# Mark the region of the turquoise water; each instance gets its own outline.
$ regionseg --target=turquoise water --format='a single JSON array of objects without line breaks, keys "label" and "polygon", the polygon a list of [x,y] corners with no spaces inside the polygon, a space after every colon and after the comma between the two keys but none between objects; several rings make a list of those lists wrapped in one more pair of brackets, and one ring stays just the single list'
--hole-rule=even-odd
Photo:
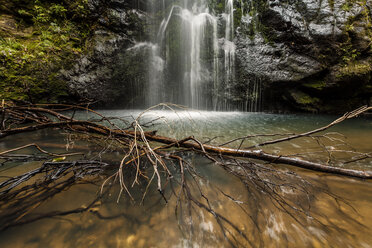
[{"label": "turquoise water", "polygon": [[[314,172],[283,165],[265,166],[267,170],[254,170],[255,176],[245,182],[233,175],[233,171],[228,171],[197,154],[187,152],[182,155],[198,174],[197,178],[187,177],[191,191],[196,200],[207,205],[206,196],[213,211],[228,219],[247,239],[242,238],[231,225],[223,224],[227,238],[236,237],[236,244],[246,247],[371,247],[372,241],[372,181]],[[185,203],[175,211],[178,200],[171,192],[179,192],[180,186],[175,182],[180,178],[176,165],[170,165],[175,179],[163,184],[167,204],[156,189],[156,183],[152,184],[142,205],[141,199],[146,186],[134,186],[131,190],[134,202],[124,193],[117,202],[120,188],[117,182],[91,211],[41,220],[28,224],[10,228],[0,233],[0,247],[230,247],[231,243],[227,242],[222,233],[220,224],[212,214],[192,204],[192,209]],[[305,132],[332,122],[338,116],[298,115],[280,115],[259,113],[184,111],[158,111],[145,114],[138,122],[145,124],[154,119],[159,118],[148,130],[158,130],[158,134],[178,138],[193,136],[203,142],[208,141],[212,144],[221,144],[235,138],[257,134],[277,134]],[[353,159],[361,153],[372,152],[372,119],[358,118],[340,124],[321,134],[330,133],[325,137],[306,138],[286,143],[254,148],[269,152],[300,157],[320,162],[326,162],[331,154],[330,165]],[[22,134],[4,138],[0,144],[1,151],[34,142],[49,151],[54,152],[80,151],[88,154],[88,158],[102,159],[106,161],[119,161],[123,154],[119,149],[105,153],[100,147],[81,140],[63,131],[44,130],[31,134]],[[68,210],[86,205],[96,197],[106,176],[96,178],[95,184],[77,184],[58,194],[31,211],[29,215],[57,210]],[[37,167],[41,162],[11,162],[0,167],[0,176],[15,176]],[[118,110],[99,111],[106,116],[120,117],[131,123],[141,111]],[[249,147],[277,137],[251,137],[241,145],[239,141],[226,145],[232,147]],[[372,170],[372,158],[344,165],[351,168]],[[289,204],[284,212],[273,198],[274,192]],[[94,118],[84,112],[79,112],[74,117]],[[125,127],[127,122],[114,120],[119,127]],[[268,183],[263,189],[257,177]],[[128,184],[133,181],[133,173],[127,176]],[[17,153],[31,153],[35,151],[31,148]],[[116,171],[113,167],[106,175],[110,175]],[[146,172],[150,176],[152,172],[150,167]],[[271,185],[276,191],[270,191]]]},{"label": "turquoise water", "polygon": [[[294,114],[286,115],[258,113],[232,112],[188,111],[176,111],[154,111],[142,113],[139,123],[147,124],[152,120],[157,119],[148,130],[158,130],[157,134],[180,139],[190,136],[193,136],[203,142],[211,140],[209,144],[220,145],[236,138],[262,134],[281,134],[302,133],[327,125],[340,116]],[[332,157],[336,164],[358,155],[358,153],[345,153],[344,150],[352,150],[358,152],[367,153],[372,151],[372,119],[360,117],[353,119],[347,120],[322,132],[313,136],[326,135],[326,137],[302,138],[290,142],[286,142],[265,147],[259,147],[254,149],[262,149],[269,152],[279,153],[283,155],[295,155],[300,154],[307,158],[320,162],[327,162],[330,151]],[[265,141],[284,137],[279,135],[278,136],[248,137],[241,145],[241,140],[228,144],[229,147],[252,147]],[[129,122],[138,117],[141,111],[115,110],[113,111],[100,111],[104,116],[123,117]],[[346,167],[357,168],[372,168],[372,159],[349,164]],[[113,121],[120,127],[124,127],[129,126],[121,121]],[[81,118],[90,118],[86,113],[81,113]],[[312,153],[308,155],[303,153]],[[328,153],[324,148],[328,149]]]}]

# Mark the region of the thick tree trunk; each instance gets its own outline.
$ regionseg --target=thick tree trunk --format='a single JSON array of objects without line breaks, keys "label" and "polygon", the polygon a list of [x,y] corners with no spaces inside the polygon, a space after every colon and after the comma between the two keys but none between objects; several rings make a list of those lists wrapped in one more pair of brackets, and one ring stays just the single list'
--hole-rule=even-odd
[{"label": "thick tree trunk", "polygon": [[286,164],[308,169],[318,171],[343,175],[348,176],[356,177],[366,179],[372,179],[372,171],[363,171],[348,169],[332,166],[322,164],[308,161],[300,159],[282,156],[275,155],[266,153],[260,150],[240,150],[231,148],[221,147],[209,145],[202,145],[196,142],[189,141],[181,142],[171,138],[148,134],[146,134],[146,138],[149,140],[158,142],[166,144],[174,144],[179,147],[190,148],[203,152],[209,152],[229,156],[237,157],[250,158],[265,161],[272,163],[279,164]]}]

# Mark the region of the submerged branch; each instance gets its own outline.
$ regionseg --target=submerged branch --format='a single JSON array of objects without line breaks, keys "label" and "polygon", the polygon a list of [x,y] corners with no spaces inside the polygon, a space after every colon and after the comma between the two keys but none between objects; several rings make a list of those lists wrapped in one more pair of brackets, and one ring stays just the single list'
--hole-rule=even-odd
[{"label": "submerged branch", "polygon": [[314,130],[299,134],[290,136],[284,138],[273,140],[258,144],[255,145],[247,148],[248,149],[263,146],[274,144],[299,138],[312,135],[313,134],[323,131],[337,124],[338,124],[347,119],[350,119],[359,116],[359,115],[372,109],[372,107],[364,106],[350,112],[345,113],[345,114],[331,123],[327,125],[320,128],[314,129]]},{"label": "submerged branch", "polygon": [[[191,136],[181,140],[177,140],[172,138],[156,135],[156,131],[150,132],[144,132],[136,119],[135,121],[134,131],[115,128],[110,128],[101,124],[88,121],[76,120],[70,117],[61,114],[53,110],[40,108],[26,107],[11,107],[9,108],[3,107],[0,112],[7,113],[10,108],[12,115],[16,110],[18,115],[28,117],[27,113],[24,113],[25,110],[34,112],[44,120],[44,122],[26,126],[13,128],[6,128],[1,130],[0,137],[1,138],[14,134],[39,130],[47,128],[63,128],[72,131],[79,131],[89,133],[97,134],[119,139],[123,138],[133,140],[136,154],[134,157],[142,156],[146,154],[152,162],[162,164],[150,146],[147,141],[154,141],[168,145],[167,148],[174,147],[179,147],[188,148],[199,151],[203,153],[213,153],[228,156],[247,158],[255,159],[271,163],[280,164],[286,164],[317,171],[367,179],[372,179],[372,172],[349,169],[313,162],[301,159],[278,155],[270,154],[260,150],[235,149],[226,147],[203,144]],[[311,131],[296,135],[292,135],[285,138],[269,141],[259,144],[254,147],[267,145],[291,140],[306,136],[323,131],[343,121],[357,116],[371,109],[372,107],[364,106],[346,114],[325,126]],[[143,155],[138,155],[140,154],[137,148],[137,141],[143,141],[148,150],[143,150]],[[58,122],[45,122],[46,118],[43,113],[55,116],[61,120]],[[104,119],[101,115],[98,115]]]},{"label": "submerged branch", "polygon": [[[110,164],[96,160],[84,161],[45,162],[38,168],[0,182],[0,230],[42,219],[90,211],[99,218],[110,219],[94,209],[98,201],[116,181],[121,188],[117,200],[123,195],[127,195],[132,201],[136,200],[130,191],[137,185],[143,188],[143,194],[140,199],[141,205],[151,189],[157,190],[162,201],[170,203],[168,188],[177,199],[175,212],[178,217],[185,213],[191,220],[196,208],[207,212],[220,228],[225,240],[233,247],[255,247],[254,236],[261,233],[258,217],[248,213],[248,208],[253,206],[256,210],[262,208],[256,200],[259,194],[266,194],[274,206],[301,225],[309,216],[322,225],[324,224],[311,213],[311,195],[308,189],[313,186],[293,172],[276,169],[268,164],[285,164],[317,171],[367,179],[372,179],[372,172],[347,169],[297,158],[272,154],[259,150],[240,149],[241,145],[235,149],[222,146],[232,142],[260,136],[268,137],[272,136],[289,135],[288,137],[265,142],[257,146],[262,146],[291,140],[303,137],[315,137],[310,135],[323,131],[345,120],[356,116],[372,108],[364,107],[348,113],[326,126],[301,134],[271,134],[253,135],[237,138],[222,145],[216,146],[203,143],[193,136],[178,139],[157,135],[155,131],[144,131],[143,125],[151,125],[152,121],[146,121],[141,124],[140,119],[144,112],[129,125],[125,120],[121,120],[127,128],[118,127],[113,120],[85,107],[66,105],[56,105],[64,109],[50,109],[39,106],[10,106],[3,104],[0,113],[3,117],[0,132],[0,139],[11,135],[51,128],[57,128],[65,130],[71,134],[82,135],[92,143],[100,143],[102,150],[96,157],[101,158],[101,154],[114,147],[121,159],[111,164],[115,166],[115,173],[105,171]],[[237,225],[222,210],[217,208],[211,203],[200,182],[205,180],[186,158],[185,151],[199,154],[241,181],[248,192],[252,202],[243,202],[215,186],[214,190],[233,203],[246,214],[257,229],[257,233],[243,233]],[[99,195],[88,205],[65,211],[52,211],[42,214],[35,214],[31,212],[48,199],[89,177],[104,174],[106,179],[100,185]],[[35,143],[30,144],[0,152],[0,155],[11,157],[8,153],[35,146],[38,151],[51,157],[73,155],[78,153],[60,154],[48,152]],[[76,112],[72,112],[72,117],[62,114],[64,110],[72,111],[79,110],[87,111],[100,118],[87,120],[79,120],[74,118]],[[305,200],[298,202],[282,193],[283,189],[295,191],[303,196]],[[371,154],[355,153],[359,155],[346,163],[371,158]],[[192,237],[194,233],[191,225],[188,231]],[[248,158],[253,160],[248,161],[244,159],[239,160],[236,158]],[[126,215],[120,214],[111,217],[114,218]],[[256,215],[264,215],[257,210]],[[301,217],[296,216],[292,213],[298,213]],[[262,240],[257,241],[262,244]]]},{"label": "submerged branch", "polygon": [[50,156],[58,157],[63,156],[70,156],[79,155],[83,155],[83,153],[69,153],[59,154],[51,153],[42,149],[39,145],[35,143],[31,143],[20,147],[15,148],[2,152],[0,152],[0,156],[5,154],[20,150],[30,147],[34,147],[41,152]]}]

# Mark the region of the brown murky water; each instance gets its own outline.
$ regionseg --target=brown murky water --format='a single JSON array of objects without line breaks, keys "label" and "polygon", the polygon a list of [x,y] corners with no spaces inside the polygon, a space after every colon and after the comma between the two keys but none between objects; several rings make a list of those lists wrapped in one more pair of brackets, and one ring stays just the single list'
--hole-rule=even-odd
[{"label": "brown murky water", "polygon": [[[245,247],[372,247],[372,181],[325,174],[281,165],[269,166],[282,172],[273,177],[271,172],[257,174],[260,178],[270,183],[278,185],[280,189],[274,197],[253,181],[243,182],[222,168],[195,154],[185,154],[186,159],[194,166],[200,176],[194,180],[189,176],[190,188],[197,201],[207,204],[201,193],[209,199],[209,203],[214,212],[228,219],[232,225],[224,223],[226,237],[236,237],[235,243]],[[156,190],[156,185],[152,185],[143,205],[139,204],[145,187],[135,186],[132,190],[135,203],[124,194],[117,203],[120,187],[115,183],[109,193],[91,211],[78,214],[72,214],[56,218],[45,219],[21,226],[12,227],[0,233],[0,247],[230,247],[231,245],[223,236],[220,224],[212,214],[194,205],[191,210],[186,203],[176,209],[177,199],[172,193],[172,187],[167,188],[164,195],[169,199],[167,204]],[[153,127],[163,134],[184,137],[191,134],[203,141],[208,137],[217,137],[212,143],[219,144],[236,137],[260,133],[286,133],[307,131],[331,122],[336,117],[328,116],[251,114],[240,113],[193,112],[186,115],[163,112],[159,112],[147,117],[166,116],[166,121],[161,121],[162,125]],[[310,158],[317,161],[327,161],[330,153],[333,160],[347,160],[359,154],[341,152],[351,147],[360,152],[372,152],[372,120],[360,118],[348,121],[328,130],[330,138],[311,139],[307,138],[286,144],[267,147],[265,151]],[[57,195],[29,213],[34,214],[58,210],[63,211],[87,205],[96,197],[104,177],[94,184],[78,184]],[[4,139],[0,144],[0,151],[33,142],[44,144],[43,148],[53,152],[64,152],[57,144],[66,144],[66,135],[61,132],[57,134],[47,131],[42,131],[32,135],[25,134]],[[15,176],[38,166],[41,162],[8,163],[0,168],[0,176]],[[349,168],[372,169],[372,159],[349,164]],[[106,116],[127,116],[138,112],[118,111],[102,111]],[[257,138],[243,144],[243,148],[264,140],[264,138]],[[117,153],[102,155],[112,159],[121,155]],[[82,146],[85,150],[86,144],[77,142],[74,147]],[[318,143],[328,148],[328,152],[323,152]],[[173,184],[173,190],[178,192],[179,185]],[[237,233],[244,233],[246,240]],[[239,146],[239,142],[230,145]]]}]

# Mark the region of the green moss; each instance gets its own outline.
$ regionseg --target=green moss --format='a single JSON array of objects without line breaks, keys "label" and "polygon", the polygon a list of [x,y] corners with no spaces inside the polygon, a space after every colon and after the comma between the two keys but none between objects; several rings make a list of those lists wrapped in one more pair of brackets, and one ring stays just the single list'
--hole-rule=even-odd
[{"label": "green moss", "polygon": [[[90,32],[87,24],[80,23],[76,18],[82,18],[85,12],[77,14],[76,10],[80,8],[79,6],[85,6],[87,0],[79,0],[69,3],[63,0],[61,4],[51,4],[46,1],[42,1],[36,0],[25,9],[21,9],[15,10],[23,16],[32,17],[32,23],[26,26],[22,18],[18,20],[19,27],[15,30],[10,30],[7,34],[3,33],[0,39],[0,99],[12,99],[29,101],[34,102],[50,102],[57,101],[65,96],[67,91],[66,85],[59,77],[59,71],[63,68],[70,67],[73,61],[84,51],[86,42]],[[22,35],[15,35],[27,29],[31,31],[28,36]]]},{"label": "green moss", "polygon": [[302,85],[308,88],[316,89],[317,90],[321,90],[325,88],[326,86],[326,82],[322,80],[316,80],[314,81],[305,83]]},{"label": "green moss", "polygon": [[367,0],[348,0],[342,5],[342,9],[348,13],[355,5],[359,5],[362,9],[361,13],[357,15],[349,17],[347,22],[345,25],[344,33],[347,38],[347,40],[341,45],[341,49],[343,53],[342,59],[345,64],[355,61],[360,54],[357,47],[352,47],[352,37],[355,36],[355,27],[363,27],[363,31],[358,30],[359,37],[360,36],[368,37],[370,41],[369,47],[372,52],[372,28],[371,11],[368,4],[367,5]]},{"label": "green moss", "polygon": [[252,17],[251,21],[247,27],[246,32],[248,36],[251,40],[253,40],[256,34],[260,33],[262,36],[264,40],[264,42],[272,45],[276,42],[274,42],[277,38],[274,28],[270,27],[269,25],[265,25],[262,21],[262,16],[266,11],[268,7],[268,2],[266,1],[257,1],[253,0],[255,1],[250,1],[249,4],[245,4],[244,7],[244,14],[247,14]]},{"label": "green moss", "polygon": [[336,77],[340,78],[344,77],[357,76],[365,75],[372,72],[372,67],[370,63],[358,62],[354,62],[343,66],[339,69],[336,75]]},{"label": "green moss", "polygon": [[328,3],[332,10],[333,12],[334,8],[334,4],[335,4],[334,0],[328,0]]},{"label": "green moss", "polygon": [[241,6],[240,7],[240,2],[235,2],[234,7],[235,11],[234,12],[234,26],[236,27],[240,26],[241,22],[241,19],[243,15],[243,10]]},{"label": "green moss", "polygon": [[352,3],[346,2],[341,6],[341,8],[342,10],[348,12],[352,9]]},{"label": "green moss", "polygon": [[209,0],[208,3],[209,9],[214,10],[215,13],[218,14],[224,13],[225,9],[225,0]]},{"label": "green moss", "polygon": [[320,103],[320,99],[315,97],[312,97],[300,91],[294,91],[290,93],[292,97],[295,101],[297,103],[301,105],[316,105]]}]

